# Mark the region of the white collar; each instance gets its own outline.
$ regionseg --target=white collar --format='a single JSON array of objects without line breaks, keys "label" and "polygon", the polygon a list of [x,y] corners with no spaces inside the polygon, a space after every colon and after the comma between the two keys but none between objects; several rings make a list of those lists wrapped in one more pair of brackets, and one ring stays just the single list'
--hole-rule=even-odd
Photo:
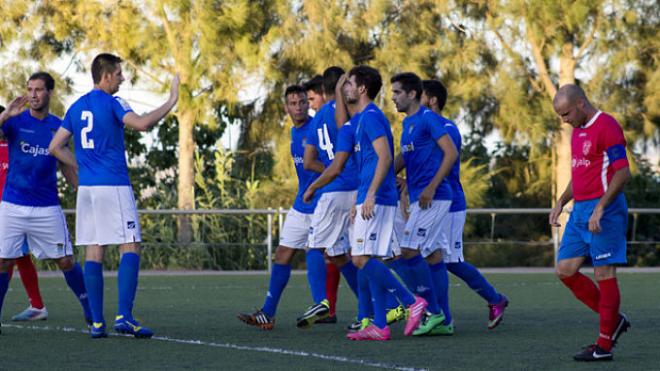
[{"label": "white collar", "polygon": [[599,116],[602,112],[603,111],[597,111],[597,113],[584,125],[580,127],[584,129],[585,129],[589,127],[594,124],[594,123]]}]

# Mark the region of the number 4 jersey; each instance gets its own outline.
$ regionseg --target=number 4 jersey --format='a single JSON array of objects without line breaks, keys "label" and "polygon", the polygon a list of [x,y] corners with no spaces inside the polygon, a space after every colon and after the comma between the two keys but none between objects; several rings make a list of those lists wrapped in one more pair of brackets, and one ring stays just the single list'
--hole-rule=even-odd
[{"label": "number 4 jersey", "polygon": [[130,185],[125,153],[123,117],[132,110],[128,104],[119,97],[114,97],[99,89],[95,89],[80,98],[69,108],[61,126],[73,134],[76,156],[79,169],[79,185],[84,186],[117,186]]},{"label": "number 4 jersey", "polygon": [[[338,129],[334,118],[335,112],[335,101],[333,100],[325,104],[314,117],[312,123],[314,129],[314,133],[308,141],[308,144],[313,145],[317,148],[319,161],[323,162],[326,168],[332,163],[336,150],[339,129]],[[354,156],[351,156],[346,163],[343,170],[337,178],[323,188],[318,194],[333,192],[350,191],[356,190],[359,185],[358,169]]]}]

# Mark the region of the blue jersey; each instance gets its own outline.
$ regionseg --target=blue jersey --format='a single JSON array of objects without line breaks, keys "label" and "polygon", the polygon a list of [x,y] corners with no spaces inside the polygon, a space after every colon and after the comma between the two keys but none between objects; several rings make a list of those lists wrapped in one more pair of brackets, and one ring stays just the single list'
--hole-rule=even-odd
[{"label": "blue jersey", "polygon": [[444,122],[445,128],[454,143],[458,153],[458,157],[455,163],[452,167],[447,177],[447,180],[451,187],[453,195],[452,203],[449,212],[456,212],[466,210],[466,201],[463,189],[460,180],[460,159],[462,139],[460,132],[455,123],[441,116],[441,120]]},{"label": "blue jersey", "polygon": [[[370,103],[359,116],[355,130],[355,143],[356,145],[354,149],[359,169],[360,184],[358,190],[356,204],[361,204],[366,200],[367,193],[373,179],[378,161],[378,157],[373,147],[372,142],[381,137],[386,137],[389,147],[390,153],[394,159],[394,153],[393,139],[389,122],[383,113],[374,103]],[[387,173],[376,193],[375,198],[375,204],[397,206],[398,194],[395,179],[393,161]]]},{"label": "blue jersey", "polygon": [[292,208],[302,213],[310,214],[313,213],[320,195],[315,193],[313,200],[309,203],[304,203],[302,197],[308,186],[316,180],[321,175],[313,171],[305,170],[303,163],[305,147],[310,137],[315,134],[313,129],[311,117],[305,124],[297,128],[292,126],[291,133],[291,155],[293,159],[298,179],[298,191]]},{"label": "blue jersey", "polygon": [[[334,100],[327,103],[321,108],[312,121],[312,128],[316,134],[309,137],[307,143],[316,147],[318,154],[318,160],[328,167],[333,160],[336,149],[339,130],[336,125],[334,117],[335,113],[335,102]],[[357,189],[359,184],[357,165],[351,155],[348,160],[339,176],[319,191],[319,194],[330,192],[347,191],[352,191]]]},{"label": "blue jersey", "polygon": [[123,119],[126,114],[132,110],[128,104],[120,98],[114,97],[99,89],[95,89],[77,100],[68,110],[64,119],[62,126],[73,134],[76,157],[79,168],[79,185],[84,186],[121,186],[130,185],[126,160],[124,137],[124,126]]},{"label": "blue jersey", "polygon": [[[422,105],[417,112],[403,120],[403,128],[401,138],[401,150],[406,168],[408,190],[411,203],[417,202],[422,191],[429,185],[439,169],[444,157],[444,152],[437,144],[437,140],[447,134],[444,124],[441,117]],[[452,191],[446,176],[438,186],[433,199],[438,200],[452,200]]]},{"label": "blue jersey", "polygon": [[48,147],[55,133],[61,125],[61,121],[58,117],[49,114],[43,121],[33,117],[27,109],[19,115],[8,119],[2,127],[4,134],[8,141],[9,167],[2,200],[11,203],[25,206],[42,207],[59,205],[57,186],[57,159],[49,154]]}]

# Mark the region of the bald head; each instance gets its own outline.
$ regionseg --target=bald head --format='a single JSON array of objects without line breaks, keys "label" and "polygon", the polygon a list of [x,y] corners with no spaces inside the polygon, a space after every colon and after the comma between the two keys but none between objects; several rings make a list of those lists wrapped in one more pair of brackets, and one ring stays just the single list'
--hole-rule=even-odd
[{"label": "bald head", "polygon": [[595,108],[589,102],[582,88],[574,84],[566,84],[559,88],[554,98],[553,103],[554,109],[563,121],[575,127],[581,126],[587,123],[588,121],[596,112]]}]

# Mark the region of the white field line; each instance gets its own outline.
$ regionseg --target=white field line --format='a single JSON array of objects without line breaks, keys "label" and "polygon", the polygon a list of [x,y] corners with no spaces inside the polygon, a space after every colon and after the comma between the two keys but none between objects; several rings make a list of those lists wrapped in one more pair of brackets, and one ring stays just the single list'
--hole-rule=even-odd
[{"label": "white field line", "polygon": [[[351,364],[384,369],[404,371],[426,371],[427,369],[402,366],[391,364],[351,358],[340,356],[323,354],[311,352],[291,350],[279,348],[263,347],[256,347],[227,343],[218,343],[192,339],[180,339],[161,336],[155,336],[150,339],[153,340],[181,344],[195,345],[218,348],[256,352],[277,354],[308,358],[313,358],[328,361]],[[82,330],[71,327],[22,325],[10,324],[4,324],[3,327],[21,329],[41,331],[52,331],[89,334],[88,330]],[[109,336],[124,337],[131,337],[133,336],[113,333],[108,333]]]}]

